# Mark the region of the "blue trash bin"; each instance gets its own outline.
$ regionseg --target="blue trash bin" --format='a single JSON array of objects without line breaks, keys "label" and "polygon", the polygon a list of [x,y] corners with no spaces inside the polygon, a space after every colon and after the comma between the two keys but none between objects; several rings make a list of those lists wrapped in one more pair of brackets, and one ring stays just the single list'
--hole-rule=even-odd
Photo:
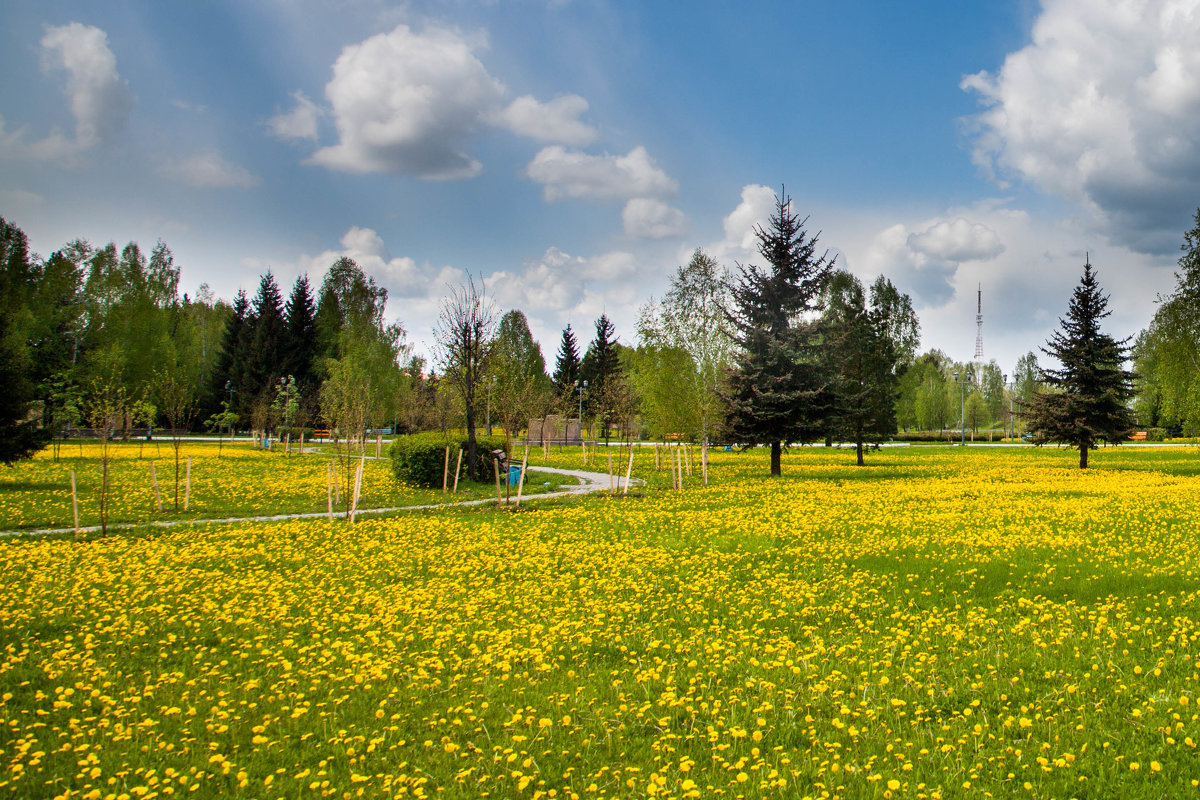
[{"label": "blue trash bin", "polygon": [[519,484],[521,475],[521,467],[517,466],[510,466],[508,472],[508,486],[516,486]]}]

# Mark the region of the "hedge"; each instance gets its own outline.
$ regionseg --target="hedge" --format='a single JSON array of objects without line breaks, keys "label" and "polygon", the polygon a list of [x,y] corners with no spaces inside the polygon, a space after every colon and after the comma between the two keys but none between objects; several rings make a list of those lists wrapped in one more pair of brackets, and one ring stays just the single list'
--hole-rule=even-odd
[{"label": "hedge", "polygon": [[[401,482],[412,485],[437,488],[442,486],[445,463],[445,449],[450,446],[450,481],[452,482],[459,447],[463,452],[463,462],[461,470],[460,481],[468,475],[468,442],[466,436],[449,436],[436,432],[400,436],[395,438],[390,449],[394,476]],[[476,458],[477,474],[490,481],[493,471],[493,450],[504,449],[506,443],[503,437],[476,436],[477,454]]]}]

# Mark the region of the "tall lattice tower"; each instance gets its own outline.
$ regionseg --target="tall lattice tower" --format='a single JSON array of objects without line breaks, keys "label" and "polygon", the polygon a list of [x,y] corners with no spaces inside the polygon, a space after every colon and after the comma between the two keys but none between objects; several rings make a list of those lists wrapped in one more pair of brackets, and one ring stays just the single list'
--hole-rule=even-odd
[{"label": "tall lattice tower", "polygon": [[977,313],[976,317],[977,329],[974,358],[979,359],[983,358],[983,325],[981,284],[979,284],[977,295]]}]

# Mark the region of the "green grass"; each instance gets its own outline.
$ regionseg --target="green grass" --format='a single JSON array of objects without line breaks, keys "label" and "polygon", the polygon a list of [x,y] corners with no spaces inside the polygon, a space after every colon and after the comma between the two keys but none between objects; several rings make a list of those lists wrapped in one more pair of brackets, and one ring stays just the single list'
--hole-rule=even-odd
[{"label": "green grass", "polygon": [[[170,441],[114,443],[110,446],[109,524],[145,523],[160,520],[196,520],[327,512],[329,464],[336,462],[331,448],[319,446],[303,455],[253,449],[249,444],[184,443],[181,452],[178,512],[175,506],[175,457]],[[75,472],[81,526],[98,525],[102,474],[99,444],[64,444],[55,460],[52,450],[43,451],[37,458],[0,471],[0,531],[72,527],[71,472]],[[456,493],[397,484],[387,460],[366,460],[359,509],[436,504],[495,497],[494,480],[474,482],[462,476]],[[539,494],[577,483],[574,478],[531,471],[524,490],[527,494]],[[359,459],[336,459],[338,486],[333,510],[344,513],[349,492],[347,468],[351,477]],[[192,486],[186,511],[186,459],[192,457]],[[158,512],[151,472],[153,463],[163,510]]]},{"label": "green grass", "polygon": [[[852,452],[807,447],[785,455],[783,479],[768,479],[766,451],[715,454],[709,488],[694,473],[677,492],[649,450],[635,453],[634,475],[648,481],[636,498],[601,494],[503,510],[485,506],[360,520],[211,525],[172,531],[143,530],[83,541],[32,539],[0,543],[0,797],[166,795],[269,797],[687,797],[1183,797],[1197,793],[1200,728],[1200,523],[1194,450],[1105,450],[1081,474],[1069,450],[908,448],[871,453],[867,470],[854,468]],[[552,465],[583,467],[578,449],[551,453]]]}]

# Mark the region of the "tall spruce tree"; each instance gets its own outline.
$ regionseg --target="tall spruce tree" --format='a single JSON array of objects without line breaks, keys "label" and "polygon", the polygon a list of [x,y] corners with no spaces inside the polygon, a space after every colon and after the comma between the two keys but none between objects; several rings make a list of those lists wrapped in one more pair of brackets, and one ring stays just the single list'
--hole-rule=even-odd
[{"label": "tall spruce tree", "polygon": [[557,393],[561,396],[567,396],[575,389],[575,384],[579,377],[579,370],[580,360],[576,338],[569,323],[563,331],[557,356],[555,368],[552,378]]},{"label": "tall spruce tree", "polygon": [[615,327],[605,313],[595,321],[595,337],[591,342],[580,363],[580,377],[589,383],[583,397],[585,413],[593,414],[598,417],[607,442],[608,436],[608,427],[612,414],[611,404],[607,402],[609,395],[607,390],[610,380],[616,377],[620,370],[619,356],[616,347]]},{"label": "tall spruce tree", "polygon": [[315,323],[316,310],[309,282],[306,275],[302,275],[295,282],[285,308],[286,332],[283,374],[293,376],[302,398],[310,398],[315,396],[318,386],[314,364],[316,356]]},{"label": "tall spruce tree", "polygon": [[264,397],[274,398],[274,384],[283,373],[286,341],[286,328],[282,298],[273,274],[269,272],[261,277],[259,289],[252,306],[253,328],[252,345],[248,354],[245,377],[246,390],[254,397]]},{"label": "tall spruce tree", "polygon": [[0,386],[4,387],[0,393],[0,463],[8,464],[30,457],[48,441],[49,431],[39,430],[36,419],[29,419],[30,404],[34,398],[34,386],[28,377],[32,361],[29,345],[29,335],[34,326],[34,316],[29,306],[35,287],[35,270],[29,254],[27,237],[21,229],[0,217]]},{"label": "tall spruce tree", "polygon": [[1129,355],[1128,338],[1119,341],[1100,331],[1100,321],[1111,314],[1107,309],[1108,296],[1102,294],[1090,263],[1085,263],[1083,275],[1070,300],[1066,317],[1060,319],[1061,330],[1055,332],[1042,352],[1057,360],[1061,366],[1057,369],[1042,368],[1040,376],[1049,389],[1034,396],[1028,411],[1029,427],[1037,444],[1051,442],[1064,443],[1080,451],[1080,469],[1088,467],[1088,452],[1101,441],[1117,445],[1126,438],[1135,424],[1129,404],[1133,396],[1133,373],[1122,368]]},{"label": "tall spruce tree", "polygon": [[771,476],[781,475],[781,449],[785,443],[813,441],[825,425],[829,406],[826,379],[818,351],[820,326],[814,315],[821,310],[821,294],[836,259],[816,254],[817,237],[806,234],[806,221],[791,212],[791,200],[785,196],[776,196],[776,208],[767,228],[756,228],[759,252],[768,266],[738,264],[739,278],[730,288],[732,299],[728,314],[738,350],[735,369],[729,381],[728,398],[730,433],[736,442],[771,445]]}]

